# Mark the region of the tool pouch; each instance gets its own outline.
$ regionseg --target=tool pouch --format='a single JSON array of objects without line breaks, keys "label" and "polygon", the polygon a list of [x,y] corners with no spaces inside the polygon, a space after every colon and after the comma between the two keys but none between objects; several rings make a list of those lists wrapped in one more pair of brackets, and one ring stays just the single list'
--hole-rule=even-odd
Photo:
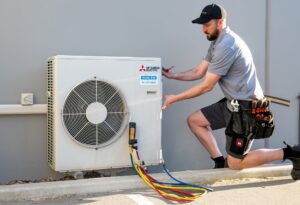
[{"label": "tool pouch", "polygon": [[268,138],[272,135],[274,128],[273,116],[269,109],[268,105],[256,107],[257,105],[253,106],[252,104],[252,109],[250,109],[249,102],[245,102],[239,101],[240,109],[236,112],[232,112],[230,120],[225,130],[225,134],[229,137],[230,141],[230,145],[229,149],[233,154],[243,155],[248,152],[249,147],[249,143],[251,143],[253,139],[261,139]]},{"label": "tool pouch", "polygon": [[250,143],[254,136],[253,129],[254,120],[252,116],[249,112],[245,111],[240,111],[238,112],[232,112],[231,118],[225,130],[225,134],[229,137],[231,138],[230,148],[229,148],[231,152],[232,152],[239,155],[243,155],[246,151],[248,147],[249,142]]},{"label": "tool pouch", "polygon": [[228,125],[227,126],[225,132],[226,135],[230,136],[234,136],[243,137],[247,136],[252,132],[253,126],[253,120],[251,115],[249,115],[249,113],[242,111],[238,111],[240,112],[232,112],[231,114],[231,118]]},{"label": "tool pouch", "polygon": [[257,139],[263,139],[271,137],[271,136],[273,133],[275,126],[273,119],[273,116],[271,112],[269,111],[265,113],[268,117],[265,119],[255,119],[255,133],[254,138]]},{"label": "tool pouch", "polygon": [[241,111],[237,112],[232,112],[232,115],[230,120],[229,123],[226,128],[225,133],[228,136],[234,137],[243,138],[246,140],[255,139],[263,139],[271,137],[273,133],[275,126],[272,113],[269,111],[264,113],[267,117],[263,119],[258,119],[252,114],[246,111]]}]

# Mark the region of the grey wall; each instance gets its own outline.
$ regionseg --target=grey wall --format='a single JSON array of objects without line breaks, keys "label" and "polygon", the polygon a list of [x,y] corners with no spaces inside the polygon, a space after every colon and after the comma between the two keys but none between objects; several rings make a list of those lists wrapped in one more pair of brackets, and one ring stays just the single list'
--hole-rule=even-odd
[{"label": "grey wall", "polygon": [[[203,7],[212,2],[206,0],[198,1],[194,0],[186,1],[161,1],[157,0],[147,1],[133,0],[125,1],[109,0],[53,0],[49,1],[29,0],[25,1],[13,0],[0,0],[0,51],[1,57],[0,104],[15,104],[20,102],[20,93],[25,92],[33,92],[35,96],[35,103],[46,103],[46,63],[48,57],[59,54],[70,55],[127,56],[161,57],[164,65],[175,65],[178,72],[196,66],[203,58],[209,44],[202,32],[200,26],[191,24],[191,20],[197,17]],[[266,1],[257,0],[241,1],[214,1],[221,3],[229,12],[228,25],[245,40],[252,51],[262,85],[272,94],[292,99],[293,106],[289,109],[275,105],[273,106],[278,125],[274,136],[270,141],[270,146],[281,146],[281,140],[284,136],[288,141],[297,142],[298,118],[298,104],[296,97],[299,93],[299,81],[295,78],[299,75],[296,48],[298,41],[299,29],[295,26],[300,14],[292,11],[299,3],[295,0],[282,2],[278,0],[271,1],[267,7]],[[60,177],[60,175],[51,171],[46,162],[46,116],[42,115],[32,116],[0,116],[0,182],[4,183],[13,179],[35,179],[49,177]],[[163,154],[171,171],[179,170],[208,168],[212,166],[209,156],[189,130],[186,124],[188,114],[221,98],[222,94],[218,86],[214,91],[192,100],[178,103],[163,112]],[[164,94],[177,93],[199,82],[183,82],[164,80]],[[223,153],[225,143],[222,129],[215,133]],[[254,148],[264,147],[264,140],[255,142]],[[267,22],[265,17],[267,9],[269,11]],[[282,15],[282,7],[286,12]]]},{"label": "grey wall", "polygon": [[300,36],[300,31],[298,26],[300,14],[295,8],[300,5],[300,1],[294,0],[281,1],[279,0],[269,1],[269,35],[267,52],[268,50],[268,86],[271,94],[284,97],[291,100],[292,106],[288,108],[277,105],[273,106],[275,113],[276,120],[278,125],[273,137],[270,141],[270,146],[282,145],[282,141],[285,140],[291,143],[299,143],[299,99],[296,98],[300,93],[300,82],[299,78],[300,72],[299,70],[300,66],[299,55],[298,51],[300,43],[299,34]]}]

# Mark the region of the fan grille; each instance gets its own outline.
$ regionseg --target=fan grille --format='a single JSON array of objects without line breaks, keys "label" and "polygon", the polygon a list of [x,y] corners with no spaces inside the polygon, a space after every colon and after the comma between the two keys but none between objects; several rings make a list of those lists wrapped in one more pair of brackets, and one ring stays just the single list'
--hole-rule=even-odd
[{"label": "fan grille", "polygon": [[[75,87],[69,94],[65,101],[62,117],[65,127],[72,138],[81,145],[93,148],[97,148],[105,146],[111,143],[121,135],[128,121],[128,114],[126,102],[118,89],[106,82],[97,80],[90,80],[82,83]],[[95,109],[92,113],[87,113],[88,107],[95,103],[105,107],[106,109],[105,113]],[[105,120],[100,122],[96,120],[96,121],[89,120],[92,119],[86,116],[90,114]],[[105,116],[100,116],[101,115],[107,115]]]}]

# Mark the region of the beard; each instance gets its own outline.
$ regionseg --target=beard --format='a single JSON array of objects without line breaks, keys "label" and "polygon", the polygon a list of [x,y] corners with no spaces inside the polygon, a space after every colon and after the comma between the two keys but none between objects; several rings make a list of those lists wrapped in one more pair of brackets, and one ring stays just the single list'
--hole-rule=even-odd
[{"label": "beard", "polygon": [[219,34],[220,33],[218,29],[217,29],[212,33],[210,34],[206,33],[207,37],[207,40],[212,41],[216,40],[218,38]]}]

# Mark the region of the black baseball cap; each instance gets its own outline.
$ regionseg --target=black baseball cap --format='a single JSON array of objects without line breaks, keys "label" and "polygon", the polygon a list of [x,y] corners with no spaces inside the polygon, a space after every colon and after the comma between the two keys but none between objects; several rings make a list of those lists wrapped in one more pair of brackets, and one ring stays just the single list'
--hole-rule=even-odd
[{"label": "black baseball cap", "polygon": [[192,23],[203,24],[207,23],[208,22],[213,19],[225,19],[227,15],[227,13],[225,9],[221,6],[217,4],[212,4],[205,6],[201,13],[199,18],[193,20]]}]

